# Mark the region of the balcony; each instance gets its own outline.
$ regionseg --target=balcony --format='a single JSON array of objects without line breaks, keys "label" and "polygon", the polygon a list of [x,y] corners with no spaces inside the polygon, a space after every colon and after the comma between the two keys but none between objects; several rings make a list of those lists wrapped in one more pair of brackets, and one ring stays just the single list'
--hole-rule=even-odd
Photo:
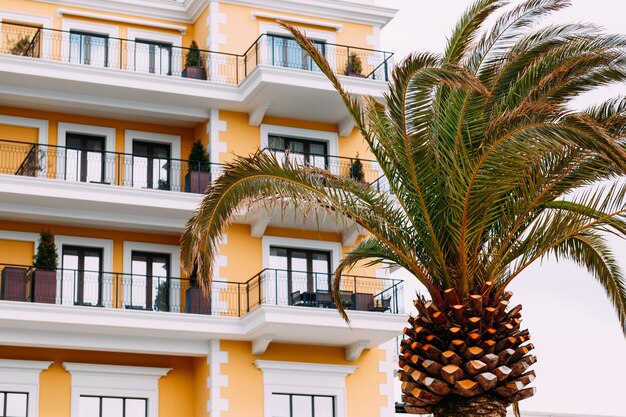
[{"label": "balcony", "polygon": [[[34,303],[125,310],[199,314],[223,317],[242,317],[262,306],[289,306],[293,308],[309,308],[332,309],[336,308],[329,291],[332,276],[328,274],[311,273],[273,269],[265,269],[247,281],[242,283],[213,281],[209,297],[205,298],[197,287],[187,278],[169,277],[70,269],[42,270],[29,266],[1,264],[0,300]],[[342,282],[341,297],[344,307],[348,310],[396,314],[402,314],[402,281],[398,280],[349,275],[344,275]]]},{"label": "balcony", "polygon": [[[109,112],[120,117],[128,117],[133,114],[182,124],[206,120],[207,108],[220,108],[251,113],[260,108],[270,115],[298,118],[307,113],[307,119],[339,123],[348,116],[333,88],[312,61],[294,41],[288,38],[263,34],[243,53],[228,53],[179,47],[168,44],[28,26],[3,22],[0,54],[5,55],[4,82],[12,87],[10,94],[14,103],[22,102],[43,108],[64,106],[77,113],[98,109],[101,115]],[[392,53],[350,46],[324,43],[318,47],[329,61],[336,74],[345,77],[344,82],[352,93],[380,96],[389,77]],[[90,94],[118,102],[117,107],[100,100],[96,103],[86,97],[84,84],[90,86]],[[13,56],[33,59],[29,64],[14,61]],[[305,89],[312,102],[300,100]],[[168,104],[169,110],[157,109],[156,103]],[[46,79],[58,80],[55,86]],[[83,106],[71,105],[82,100]],[[148,103],[153,108],[146,112]],[[312,107],[311,102],[320,104]],[[131,106],[129,100],[137,103]]]}]

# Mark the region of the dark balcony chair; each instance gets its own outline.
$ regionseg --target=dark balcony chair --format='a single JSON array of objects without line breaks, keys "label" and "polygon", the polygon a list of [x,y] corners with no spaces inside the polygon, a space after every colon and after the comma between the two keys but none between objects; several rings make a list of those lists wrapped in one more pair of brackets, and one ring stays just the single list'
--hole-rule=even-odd
[{"label": "dark balcony chair", "polygon": [[345,309],[351,309],[353,305],[353,293],[350,291],[340,291],[340,299],[342,304]]},{"label": "dark balcony chair", "polygon": [[374,305],[369,309],[369,311],[380,312],[385,312],[390,309],[391,302],[391,298],[387,298],[382,298],[382,300],[376,300]]},{"label": "dark balcony chair", "polygon": [[299,290],[292,293],[291,294],[291,304],[294,305],[302,305],[304,302],[302,298],[301,292]]},{"label": "dark balcony chair", "polygon": [[317,294],[317,305],[320,307],[332,307],[333,305],[332,297],[330,292],[326,291],[319,291]]}]

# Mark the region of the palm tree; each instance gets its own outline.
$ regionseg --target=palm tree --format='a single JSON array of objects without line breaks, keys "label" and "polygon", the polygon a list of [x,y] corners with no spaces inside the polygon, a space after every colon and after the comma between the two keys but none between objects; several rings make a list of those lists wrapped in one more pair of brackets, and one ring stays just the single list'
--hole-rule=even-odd
[{"label": "palm tree", "polygon": [[[589,90],[626,79],[625,37],[604,34],[596,27],[580,24],[535,26],[539,19],[568,5],[566,0],[528,0],[514,7],[502,8],[504,1],[478,0],[461,16],[442,55],[415,52],[396,67],[383,104],[371,98],[353,99],[342,87],[330,65],[302,33],[285,25],[338,91],[389,182],[392,194],[380,194],[362,183],[318,169],[282,161],[261,152],[231,162],[188,223],[182,241],[183,264],[190,269],[196,262],[201,277],[210,277],[218,243],[236,211],[251,204],[295,205],[305,211],[323,210],[358,224],[370,234],[342,259],[334,274],[333,293],[338,301],[342,273],[358,263],[400,266],[412,274],[426,289],[428,296],[415,299],[418,315],[409,319],[399,361],[404,399],[408,413],[433,413],[437,416],[504,416],[506,406],[532,396],[535,389],[526,387],[536,376],[528,369],[535,361],[528,331],[520,329],[521,305],[513,306],[507,286],[531,264],[547,257],[570,259],[587,269],[605,290],[626,333],[626,284],[607,240],[607,233],[626,236],[626,188],[618,179],[626,170],[626,99],[614,99],[578,112],[570,107],[572,99]],[[486,29],[485,21],[499,9],[494,25]],[[200,282],[208,290],[209,278]],[[348,320],[340,304],[339,312]]]}]

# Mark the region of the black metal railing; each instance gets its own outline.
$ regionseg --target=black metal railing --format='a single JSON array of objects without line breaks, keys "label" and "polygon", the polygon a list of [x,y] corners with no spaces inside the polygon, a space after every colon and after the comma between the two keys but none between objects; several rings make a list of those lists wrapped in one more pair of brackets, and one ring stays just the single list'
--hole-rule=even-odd
[{"label": "black metal railing", "polygon": [[[185,278],[58,268],[54,271],[21,265],[0,264],[0,300],[115,309],[170,312],[240,317],[262,305],[287,305],[307,307],[335,308],[329,289],[329,274],[308,274],[304,272],[273,269],[265,269],[246,282],[234,282],[212,281],[210,293],[206,295],[189,279]],[[345,307],[353,310],[398,313],[402,313],[402,281],[346,275],[342,282],[342,302]]]},{"label": "black metal railing", "polygon": [[[384,51],[323,42],[313,42],[327,60],[336,75],[344,75],[370,79],[388,81],[391,62],[393,53]],[[261,34],[243,55],[244,73],[246,77],[257,65],[265,65],[318,72],[319,68],[308,55],[293,39],[288,37],[268,34]]]},{"label": "black metal railing", "polygon": [[[333,274],[268,268],[258,273],[246,283],[247,309],[250,310],[259,305],[290,305],[307,307],[336,308],[336,303],[331,294]],[[363,311],[388,312],[396,314],[403,312],[402,299],[403,284],[401,280],[369,277],[353,275],[343,275],[341,283],[341,301],[345,309]]]},{"label": "black metal railing", "polygon": [[370,184],[376,181],[382,175],[377,161],[373,160],[363,159],[356,157],[352,158],[333,155],[310,153],[295,152],[291,150],[287,152],[283,149],[277,149],[265,148],[264,152],[270,152],[280,160],[288,158],[291,163],[295,165],[301,164],[327,170],[334,174],[355,179],[366,184]]},{"label": "black metal railing", "polygon": [[220,175],[223,168],[222,164],[201,163],[171,158],[162,158],[99,150],[35,144],[23,142],[0,140],[0,174],[8,174],[61,180],[65,181],[113,185],[143,189],[153,189],[195,193],[203,193],[208,185]]},{"label": "black metal railing", "polygon": [[[288,38],[262,34],[244,54],[236,54],[174,46],[170,44],[140,40],[132,40],[101,35],[53,29],[3,22],[0,47],[0,53],[56,61],[136,72],[204,80],[226,84],[239,85],[258,65],[268,65],[302,70],[319,71],[317,67],[300,47]],[[392,53],[350,46],[322,43],[320,48],[336,74],[388,81]]]}]

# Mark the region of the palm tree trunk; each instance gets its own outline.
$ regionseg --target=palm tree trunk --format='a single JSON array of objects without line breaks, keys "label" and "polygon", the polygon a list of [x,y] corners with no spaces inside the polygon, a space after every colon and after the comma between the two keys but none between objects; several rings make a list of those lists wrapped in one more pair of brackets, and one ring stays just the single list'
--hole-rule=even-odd
[{"label": "palm tree trunk", "polygon": [[460,397],[450,398],[434,407],[433,413],[435,417],[506,417],[506,409],[509,403],[503,399],[490,394],[484,394],[468,398]]}]

